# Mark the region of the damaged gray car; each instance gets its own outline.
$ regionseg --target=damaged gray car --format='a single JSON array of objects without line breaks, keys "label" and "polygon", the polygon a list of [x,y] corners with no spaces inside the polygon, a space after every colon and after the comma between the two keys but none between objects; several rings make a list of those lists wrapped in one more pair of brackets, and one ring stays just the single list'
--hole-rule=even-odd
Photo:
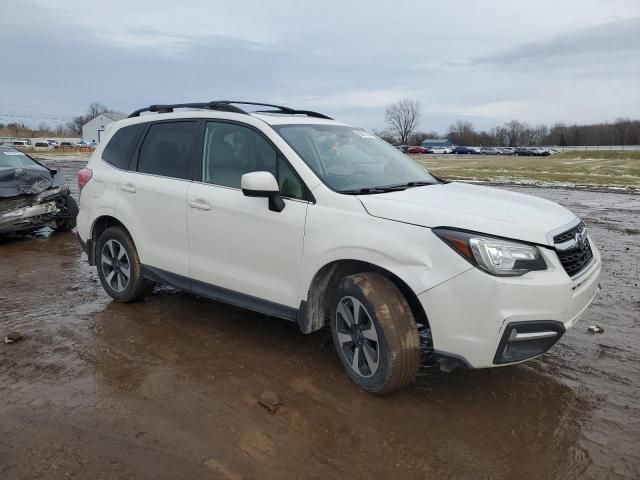
[{"label": "damaged gray car", "polygon": [[0,145],[0,235],[11,233],[24,233],[33,231],[46,226],[50,227],[57,231],[70,231],[75,227],[78,210],[76,201],[71,197],[69,187],[61,173],[47,167],[28,155],[10,146]]}]

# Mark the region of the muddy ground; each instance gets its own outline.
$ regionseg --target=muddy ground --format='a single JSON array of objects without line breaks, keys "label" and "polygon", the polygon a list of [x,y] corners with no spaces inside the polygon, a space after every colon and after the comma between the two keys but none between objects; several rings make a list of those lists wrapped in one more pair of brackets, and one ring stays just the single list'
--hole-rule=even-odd
[{"label": "muddy ground", "polygon": [[[205,300],[164,287],[140,304],[123,305],[112,302],[99,285],[95,269],[87,265],[73,234],[51,234],[46,229],[33,235],[0,240],[0,333],[17,329],[25,335],[23,342],[0,346],[0,479],[131,479],[420,478],[609,478],[640,479],[640,198],[631,195],[552,189],[517,189],[558,201],[583,217],[604,257],[603,291],[575,328],[550,353],[528,364],[482,371],[422,371],[415,386],[383,399],[359,391],[343,373],[326,331],[304,337],[293,324]],[[278,392],[284,405],[273,415],[255,402],[265,388]],[[603,326],[604,335],[586,333],[590,324]],[[64,168],[73,174],[73,163]]]}]

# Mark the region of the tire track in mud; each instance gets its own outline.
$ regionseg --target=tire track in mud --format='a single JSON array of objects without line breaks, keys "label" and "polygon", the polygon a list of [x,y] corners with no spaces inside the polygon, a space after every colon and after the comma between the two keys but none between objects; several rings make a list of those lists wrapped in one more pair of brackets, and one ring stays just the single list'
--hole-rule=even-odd
[{"label": "tire track in mud", "polygon": [[[510,188],[557,201],[582,216],[604,259],[603,291],[583,318],[547,355],[528,364],[497,369],[443,373],[432,369],[421,374],[414,387],[382,399],[358,391],[345,377],[326,332],[304,336],[292,324],[202,299],[168,288],[159,288],[145,301],[125,306],[109,301],[96,280],[95,269],[88,267],[72,234],[39,234],[0,241],[0,327],[25,333],[25,341],[11,345],[0,344],[0,476],[4,478],[64,478],[65,474],[97,479],[109,472],[115,477],[204,479],[216,474],[230,478],[583,478],[640,478],[640,454],[636,447],[640,439],[640,323],[640,198],[630,195],[555,189]],[[274,389],[284,402],[273,416],[255,402],[263,389]],[[58,163],[70,180],[83,162]],[[600,336],[585,332],[589,324],[600,324],[606,331]]]}]

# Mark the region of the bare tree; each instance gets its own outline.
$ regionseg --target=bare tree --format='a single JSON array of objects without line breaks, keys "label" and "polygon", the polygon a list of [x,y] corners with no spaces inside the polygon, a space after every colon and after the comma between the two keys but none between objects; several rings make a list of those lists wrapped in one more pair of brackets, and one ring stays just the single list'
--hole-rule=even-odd
[{"label": "bare tree", "polygon": [[98,102],[94,102],[89,105],[87,112],[85,116],[90,120],[96,117],[102,113],[106,113],[112,111],[108,107]]},{"label": "bare tree", "polygon": [[493,145],[498,146],[508,146],[508,137],[507,128],[500,126],[495,127],[491,130],[491,134],[493,138]]},{"label": "bare tree", "polygon": [[525,145],[529,143],[525,137],[525,130],[528,130],[528,127],[526,123],[523,123],[516,120],[512,120],[503,126],[507,132],[507,139],[509,147],[516,147],[520,145]]},{"label": "bare tree", "polygon": [[447,136],[448,139],[455,144],[460,145],[472,145],[476,143],[478,136],[471,122],[464,120],[457,120],[454,124],[450,125]]},{"label": "bare tree", "polygon": [[407,144],[418,123],[419,117],[419,111],[420,105],[418,101],[408,98],[404,98],[386,108],[385,114],[386,122],[392,134],[399,139],[401,144]]},{"label": "bare tree", "polygon": [[39,133],[44,134],[48,134],[50,130],[49,125],[45,122],[40,122],[38,125],[37,129]]},{"label": "bare tree", "polygon": [[545,141],[549,135],[549,129],[545,124],[541,124],[531,129],[531,144],[541,146],[546,143]]}]

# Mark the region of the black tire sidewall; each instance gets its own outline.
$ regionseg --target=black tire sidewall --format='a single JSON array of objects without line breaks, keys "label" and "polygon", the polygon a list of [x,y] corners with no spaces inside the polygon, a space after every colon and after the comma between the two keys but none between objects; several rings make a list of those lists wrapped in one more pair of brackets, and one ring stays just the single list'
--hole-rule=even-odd
[{"label": "black tire sidewall", "polygon": [[56,227],[55,230],[59,232],[67,232],[73,230],[76,226],[76,216],[78,215],[79,211],[77,203],[71,195],[67,195],[65,198],[65,204],[66,210],[65,215],[73,215],[69,217],[58,220],[57,219],[55,223]]},{"label": "black tire sidewall", "polygon": [[[375,307],[367,298],[360,287],[351,279],[348,277],[343,279],[333,293],[331,298],[330,327],[333,340],[338,356],[345,370],[353,382],[365,390],[374,393],[382,390],[389,377],[389,357],[390,353],[383,329],[378,320]],[[344,296],[352,296],[359,300],[366,309],[375,327],[378,336],[379,354],[379,362],[378,369],[374,375],[370,377],[364,377],[355,372],[345,357],[337,338],[336,327],[337,318],[336,312],[338,303]]]},{"label": "black tire sidewall", "polygon": [[[129,236],[118,227],[110,227],[103,232],[99,237],[96,249],[96,264],[100,281],[105,291],[114,299],[123,302],[129,302],[135,294],[137,281],[142,281],[139,269],[139,262],[137,257],[137,253]],[[123,246],[128,257],[131,271],[128,286],[121,292],[116,291],[107,283],[102,267],[101,256],[105,244],[111,239],[115,240]]]}]

